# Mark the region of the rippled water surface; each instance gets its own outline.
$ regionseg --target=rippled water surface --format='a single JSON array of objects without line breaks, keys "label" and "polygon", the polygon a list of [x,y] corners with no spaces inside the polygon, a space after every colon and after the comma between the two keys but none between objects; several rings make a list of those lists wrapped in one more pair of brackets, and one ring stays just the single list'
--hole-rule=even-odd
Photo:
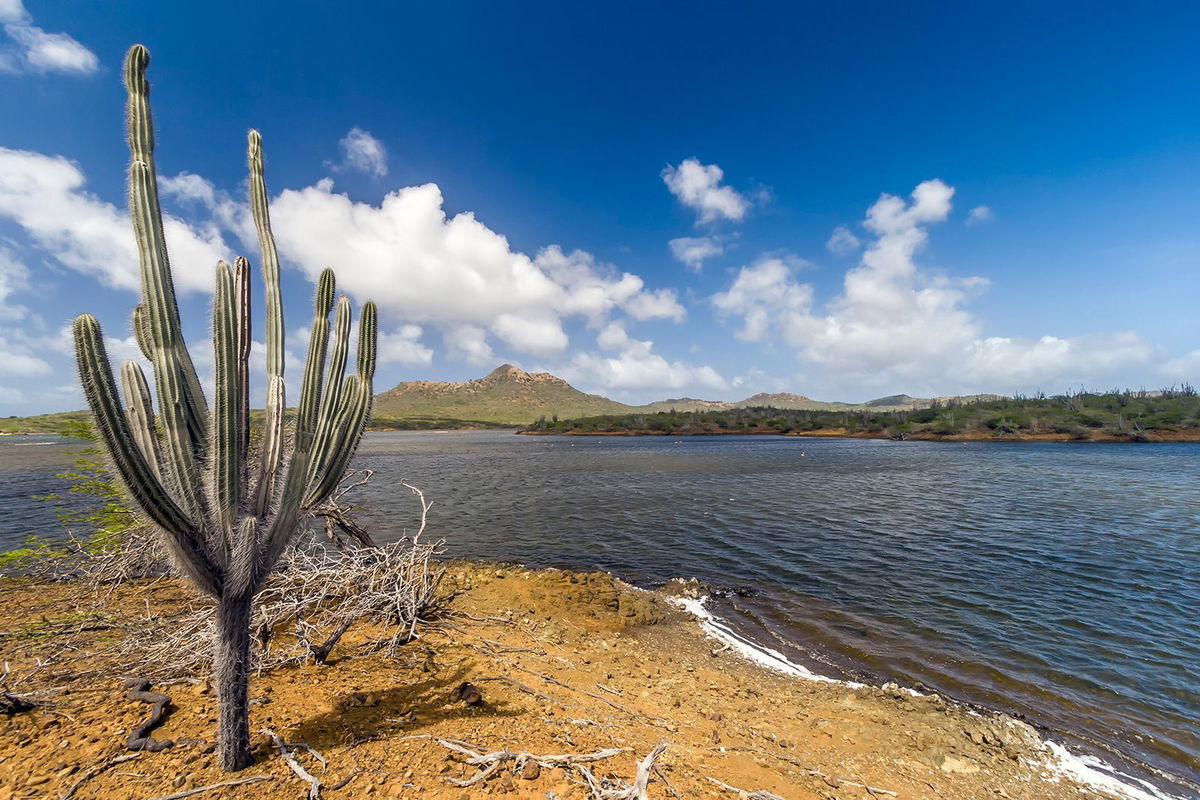
[{"label": "rippled water surface", "polygon": [[[605,569],[644,585],[684,575],[736,590],[718,610],[759,640],[827,673],[899,682],[1017,713],[1120,766],[1141,765],[1179,793],[1200,795],[1200,444],[960,444],[753,437],[623,438],[525,437],[503,432],[369,434],[357,462],[378,472],[360,500],[380,539],[398,536],[417,521],[415,502],[397,481],[413,481],[434,501],[430,531],[445,538],[451,555]],[[0,545],[53,523],[53,515],[23,498],[55,489],[51,474],[65,458],[63,445],[18,448],[1,440]]]}]

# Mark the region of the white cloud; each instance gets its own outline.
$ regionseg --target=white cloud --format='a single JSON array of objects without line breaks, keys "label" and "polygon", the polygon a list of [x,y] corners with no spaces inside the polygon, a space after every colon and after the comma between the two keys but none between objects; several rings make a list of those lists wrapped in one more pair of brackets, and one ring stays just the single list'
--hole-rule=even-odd
[{"label": "white cloud", "polygon": [[461,359],[473,365],[479,366],[488,365],[494,362],[495,357],[487,339],[487,333],[483,328],[473,325],[460,325],[443,330],[443,341],[453,357]]},{"label": "white cloud", "polygon": [[836,255],[842,256],[857,251],[861,246],[861,242],[847,226],[838,226],[833,231],[826,243],[826,248]]},{"label": "white cloud", "polygon": [[0,70],[13,73],[22,72],[46,73],[55,72],[89,74],[96,72],[99,67],[99,60],[93,52],[66,33],[49,33],[34,25],[32,19],[19,0],[0,0],[0,20],[11,43],[0,50]]},{"label": "white cloud", "polygon": [[669,245],[674,257],[692,270],[699,273],[705,260],[723,253],[725,248],[717,237],[681,237],[670,240]]},{"label": "white cloud", "polygon": [[387,175],[387,152],[383,143],[369,132],[358,127],[354,127],[339,142],[343,155],[343,162],[339,165],[340,169],[354,170],[378,177]]},{"label": "white cloud", "polygon": [[985,205],[980,205],[971,209],[965,223],[968,227],[991,221],[994,217],[994,213],[991,208]]},{"label": "white cloud", "polygon": [[567,317],[579,317],[596,327],[616,313],[626,313],[638,318],[682,319],[684,311],[671,291],[647,291],[641,278],[598,263],[591,254],[548,246],[533,258],[511,249],[506,239],[466,212],[447,218],[440,189],[434,184],[404,188],[388,194],[378,206],[354,202],[325,183],[298,190],[286,190],[272,203],[272,220],[281,254],[313,279],[327,266],[334,266],[341,286],[358,299],[373,298],[391,318],[440,327],[451,350],[476,364],[491,357],[489,338],[496,337],[517,351],[543,356],[562,352],[569,343],[562,324]]},{"label": "white cloud", "polygon": [[[36,244],[69,268],[93,276],[107,286],[138,291],[140,287],[137,254],[131,223],[125,213],[85,190],[86,177],[78,166],[64,158],[0,147],[0,218],[10,218],[25,231]],[[214,264],[229,253],[217,225],[192,226],[169,214],[164,216],[164,227],[178,289],[182,291],[212,291]]]},{"label": "white cloud", "polygon": [[642,291],[632,296],[624,305],[624,310],[632,317],[637,320],[646,320],[659,318],[682,322],[686,316],[686,311],[679,302],[676,293],[673,289],[662,289],[654,291]]},{"label": "white cloud", "polygon": [[586,352],[577,354],[560,372],[563,377],[572,382],[611,391],[656,391],[688,389],[705,389],[722,390],[728,388],[728,384],[711,366],[697,366],[681,361],[671,362],[653,351],[653,342],[629,337],[622,323],[613,321],[606,325],[597,336],[597,344],[603,350],[615,353],[611,355]]},{"label": "white cloud", "polygon": [[25,265],[16,260],[15,256],[4,246],[0,244],[0,321],[11,322],[24,318],[28,312],[24,306],[11,304],[9,301],[13,294],[27,288],[30,275]]},{"label": "white cloud", "polygon": [[28,351],[27,347],[5,336],[0,335],[0,377],[32,377],[50,374],[52,370],[51,366],[43,359]]},{"label": "white cloud", "polygon": [[391,333],[382,331],[378,335],[378,359],[380,363],[420,364],[427,365],[432,363],[433,350],[419,342],[423,332],[421,327],[416,325],[404,325]]},{"label": "white cloud", "polygon": [[688,158],[676,166],[667,166],[662,172],[662,178],[669,190],[681,203],[697,212],[697,223],[708,223],[720,219],[739,221],[743,219],[751,205],[744,196],[729,186],[721,186],[724,172],[717,164],[703,165],[698,159]]},{"label": "white cloud", "polygon": [[909,200],[885,194],[869,208],[864,225],[875,238],[869,243],[860,264],[846,272],[841,293],[820,309],[815,306],[813,288],[794,279],[792,266],[775,257],[742,268],[728,290],[712,297],[721,314],[738,318],[742,324],[738,337],[753,341],[780,341],[794,348],[802,360],[823,369],[824,390],[834,395],[867,387],[930,389],[934,394],[955,391],[1009,391],[1038,386],[1101,381],[1130,366],[1145,363],[1152,351],[1135,333],[1123,332],[1073,338],[1046,336],[1036,339],[983,336],[982,323],[963,306],[988,284],[982,277],[953,278],[919,267],[914,258],[927,242],[927,225],[947,220],[954,190],[937,179],[919,184]]},{"label": "white cloud", "polygon": [[729,289],[713,297],[713,303],[723,313],[741,317],[743,325],[736,337],[748,341],[763,341],[773,333],[772,327],[776,322],[804,316],[812,304],[813,291],[811,286],[791,281],[791,267],[782,257],[763,258],[753,265],[742,268]]}]

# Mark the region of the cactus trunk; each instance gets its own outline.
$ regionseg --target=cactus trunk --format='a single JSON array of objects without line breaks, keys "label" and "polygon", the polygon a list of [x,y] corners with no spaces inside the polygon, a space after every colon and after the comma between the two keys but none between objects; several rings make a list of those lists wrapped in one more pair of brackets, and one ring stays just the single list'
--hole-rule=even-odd
[{"label": "cactus trunk", "polygon": [[251,764],[249,725],[248,684],[250,665],[250,623],[253,595],[244,592],[221,597],[218,603],[215,637],[214,668],[214,680],[219,706],[219,713],[216,752],[219,766],[226,771],[237,771]]},{"label": "cactus trunk", "polygon": [[376,309],[369,301],[362,309],[356,376],[345,376],[351,316],[349,299],[338,298],[333,348],[329,342],[329,316],[335,304],[335,282],[331,270],[319,277],[298,416],[291,431],[285,428],[284,337],[279,263],[269,221],[261,135],[249,133],[250,204],[259,239],[266,304],[267,376],[266,421],[256,469],[250,469],[248,374],[250,335],[249,263],[243,258],[217,264],[212,326],[215,395],[212,410],[207,407],[182,333],[158,200],[145,47],[136,44],[127,54],[130,210],[139,256],[143,297],[133,312],[134,336],[153,369],[159,412],[155,415],[148,383],[137,362],[126,362],[121,368],[122,405],[97,319],[84,313],[75,320],[74,335],[81,382],[102,441],[135,506],[159,529],[179,569],[218,604],[213,666],[219,700],[218,755],[223,768],[237,771],[250,763],[248,696],[250,622],[254,597],[290,540],[309,523],[312,508],[326,501],[341,480],[356,449],[369,412],[376,351]]}]

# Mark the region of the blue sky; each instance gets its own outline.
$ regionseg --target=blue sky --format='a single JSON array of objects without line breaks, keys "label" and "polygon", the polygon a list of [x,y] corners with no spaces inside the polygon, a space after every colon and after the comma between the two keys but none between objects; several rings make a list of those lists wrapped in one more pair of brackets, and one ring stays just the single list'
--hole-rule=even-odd
[{"label": "blue sky", "polygon": [[1193,4],[950,4],[482,3],[398,4],[365,10],[315,4],[0,2],[0,415],[81,408],[64,326],[81,310],[99,315],[115,352],[132,358],[127,319],[135,301],[132,233],[124,214],[121,57],[135,40],[151,49],[159,166],[185,320],[202,372],[207,361],[206,320],[214,259],[256,254],[245,214],[245,131],[261,129],[285,274],[292,352],[299,357],[312,277],[332,265],[350,298],[380,302],[383,355],[377,387],[408,379],[466,379],[507,361],[560,374],[581,388],[636,402],[680,395],[735,399],[761,391],[792,391],[823,399],[859,400],[900,392],[920,395],[1169,385],[1200,378],[1200,322],[1194,310],[1200,250],[1200,113],[1195,98],[1200,58],[1194,45],[1200,10]]}]

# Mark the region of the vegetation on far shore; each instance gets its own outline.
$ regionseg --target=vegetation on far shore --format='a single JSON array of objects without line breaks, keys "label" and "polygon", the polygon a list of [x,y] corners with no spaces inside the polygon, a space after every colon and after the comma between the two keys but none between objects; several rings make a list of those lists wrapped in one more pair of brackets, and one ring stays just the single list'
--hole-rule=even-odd
[{"label": "vegetation on far shore", "polygon": [[543,418],[521,430],[531,434],[616,434],[639,435],[756,434],[853,436],[904,439],[1027,439],[1157,441],[1200,440],[1200,396],[1191,385],[1155,391],[1078,392],[1061,395],[987,399],[974,402],[951,401],[909,410],[864,410],[830,411],[781,409],[768,407],[699,411],[668,411],[651,414],[604,415],[573,419]]},{"label": "vegetation on far shore", "polygon": [[[80,425],[90,425],[92,415],[86,411],[72,411],[24,417],[12,416],[0,418],[0,434],[13,435],[54,435],[71,436],[73,431],[78,431]],[[484,420],[463,419],[429,416],[407,417],[397,417],[373,414],[367,426],[367,430],[431,430],[497,428],[511,428],[517,425]],[[251,412],[251,425],[260,429],[263,418],[263,410],[255,410]],[[289,409],[289,414],[294,413],[294,409]]]}]

